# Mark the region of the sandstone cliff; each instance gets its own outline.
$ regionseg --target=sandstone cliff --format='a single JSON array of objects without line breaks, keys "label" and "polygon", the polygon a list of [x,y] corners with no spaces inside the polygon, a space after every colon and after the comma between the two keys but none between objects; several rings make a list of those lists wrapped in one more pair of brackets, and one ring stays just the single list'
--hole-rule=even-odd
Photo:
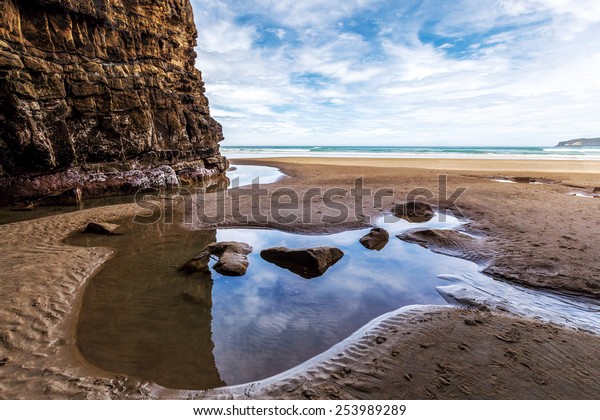
[{"label": "sandstone cliff", "polygon": [[4,200],[37,196],[57,190],[79,186],[87,196],[132,192],[140,186],[161,185],[176,186],[182,177],[197,179],[223,173],[227,161],[220,156],[218,142],[223,139],[221,126],[210,116],[200,72],[195,67],[196,32],[190,0],[0,0],[0,193]]}]

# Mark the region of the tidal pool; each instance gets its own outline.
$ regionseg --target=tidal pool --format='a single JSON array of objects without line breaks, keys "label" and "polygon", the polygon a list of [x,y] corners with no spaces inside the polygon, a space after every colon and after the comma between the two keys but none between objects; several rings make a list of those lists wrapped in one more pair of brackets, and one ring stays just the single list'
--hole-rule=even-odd
[{"label": "tidal pool", "polygon": [[[83,246],[111,246],[118,252],[90,281],[85,291],[77,329],[77,344],[83,356],[91,363],[105,370],[148,379],[167,387],[186,389],[205,389],[254,381],[285,371],[330,348],[376,317],[403,306],[415,304],[446,304],[436,287],[448,283],[438,275],[460,276],[466,271],[477,271],[477,265],[462,260],[432,253],[421,247],[405,243],[392,236],[383,251],[369,251],[357,242],[369,229],[350,231],[329,235],[302,235],[262,229],[229,229],[188,231],[179,226],[162,224],[142,225],[126,221],[127,232],[124,236],[100,237],[77,234],[68,239],[68,243]],[[274,246],[297,248],[320,246],[338,246],[346,255],[321,277],[308,280],[261,259],[260,250]],[[225,277],[213,271],[189,275],[178,271],[181,266],[215,240],[247,242],[253,246],[247,274],[241,277]],[[434,219],[425,225],[431,227],[454,227],[460,222],[448,216],[444,223]],[[392,234],[414,225],[403,222],[393,223]]]},{"label": "tidal pool", "polygon": [[[414,228],[457,228],[461,223],[451,216],[439,214],[429,222],[416,225],[388,216],[375,222],[390,232],[390,241],[382,251],[369,251],[357,241],[370,230],[364,229],[328,235],[303,235],[263,229],[186,230],[182,226],[161,224],[143,225],[124,220],[127,233],[123,236],[103,237],[75,234],[66,241],[78,246],[110,246],[118,251],[90,281],[85,290],[77,328],[77,344],[83,356],[91,363],[105,370],[146,379],[167,387],[181,389],[202,389],[241,384],[269,377],[294,367],[342,341],[373,319],[404,306],[418,304],[476,304],[546,321],[600,333],[599,304],[595,301],[530,289],[496,281],[480,273],[480,267],[468,261],[433,253],[426,249],[397,239],[395,234]],[[276,246],[298,248],[335,245],[343,250],[345,256],[321,277],[308,280],[261,259],[260,250]],[[213,271],[189,275],[179,271],[180,267],[214,241],[241,241],[253,245],[247,274],[241,277],[225,277]]]},{"label": "tidal pool", "polygon": [[265,166],[243,165],[232,165],[230,169],[227,172],[227,176],[230,180],[230,188],[233,188],[254,183],[266,184],[273,183],[285,176],[278,168]]}]

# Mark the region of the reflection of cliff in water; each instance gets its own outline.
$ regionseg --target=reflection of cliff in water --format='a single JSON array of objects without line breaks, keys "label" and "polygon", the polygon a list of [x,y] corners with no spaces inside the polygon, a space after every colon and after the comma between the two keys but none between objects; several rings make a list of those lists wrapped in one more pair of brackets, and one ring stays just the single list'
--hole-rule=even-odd
[{"label": "reflection of cliff in water", "polygon": [[29,220],[55,215],[74,212],[87,209],[102,207],[113,205],[126,204],[134,203],[137,197],[138,201],[142,196],[146,195],[156,200],[161,200],[168,197],[195,192],[211,193],[226,190],[230,184],[230,180],[225,173],[222,173],[198,182],[188,183],[182,183],[182,187],[168,190],[155,188],[141,188],[136,194],[109,196],[94,198],[85,198],[79,206],[73,205],[69,206],[59,205],[36,207],[30,211],[15,211],[16,207],[10,206],[0,207],[0,224],[14,223]]},{"label": "reflection of cliff in water", "polygon": [[[152,380],[161,385],[176,388],[205,389],[224,385],[215,366],[211,328],[212,318],[212,279],[209,271],[191,276],[176,272],[181,262],[191,258],[216,238],[216,231],[187,232],[175,225],[154,224],[141,225],[130,222],[125,236],[99,237],[77,234],[68,240],[69,244],[89,246],[109,246],[118,248],[118,252],[90,282],[85,291],[77,331],[77,346],[88,361],[105,370]],[[174,242],[186,243],[187,247],[173,246]]]}]

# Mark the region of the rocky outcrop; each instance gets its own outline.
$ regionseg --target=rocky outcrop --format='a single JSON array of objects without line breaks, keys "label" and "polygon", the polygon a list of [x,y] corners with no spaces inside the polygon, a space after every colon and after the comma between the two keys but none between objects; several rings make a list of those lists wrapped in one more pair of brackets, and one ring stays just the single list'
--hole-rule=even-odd
[{"label": "rocky outcrop", "polygon": [[260,254],[264,260],[289,270],[307,279],[315,278],[323,275],[327,270],[341,259],[345,255],[340,249],[333,247],[324,247],[301,249],[290,249],[283,247],[276,247],[263,250]]},{"label": "rocky outcrop", "polygon": [[435,214],[432,207],[429,204],[418,201],[409,201],[409,202],[393,205],[392,212],[394,216],[404,219],[412,223],[422,223],[431,220]]},{"label": "rocky outcrop", "polygon": [[223,139],[221,126],[210,115],[201,74],[195,67],[195,46],[197,33],[189,0],[83,0],[0,0],[0,195],[4,198],[25,199],[79,186],[85,196],[97,196],[131,192],[144,187],[171,187],[180,185],[179,178],[199,180],[223,173],[227,165],[226,160],[220,156],[218,142]]},{"label": "rocky outcrop", "polygon": [[210,244],[197,256],[183,266],[182,270],[188,272],[199,272],[208,271],[209,256],[213,255],[219,258],[217,262],[213,267],[216,272],[225,276],[243,276],[246,272],[249,264],[247,256],[252,252],[252,247],[247,244],[239,242],[216,242]]},{"label": "rocky outcrop", "polygon": [[579,139],[575,139],[561,142],[555,147],[600,147],[600,138],[581,138]]},{"label": "rocky outcrop", "polygon": [[373,228],[369,233],[362,237],[359,241],[364,247],[370,250],[375,250],[379,251],[383,249],[389,241],[389,233],[385,229],[381,228]]}]

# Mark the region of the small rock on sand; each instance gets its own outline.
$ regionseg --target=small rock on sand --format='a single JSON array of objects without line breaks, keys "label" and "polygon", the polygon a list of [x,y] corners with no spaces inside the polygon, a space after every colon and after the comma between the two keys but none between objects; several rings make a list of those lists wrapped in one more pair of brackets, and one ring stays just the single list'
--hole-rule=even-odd
[{"label": "small rock on sand", "polygon": [[312,390],[308,389],[304,390],[301,393],[303,397],[307,399],[311,399],[316,396],[316,392]]},{"label": "small rock on sand", "polygon": [[432,207],[429,204],[418,201],[410,201],[402,204],[395,204],[392,209],[392,212],[396,217],[404,219],[412,223],[422,223],[431,220],[435,214]]},{"label": "small rock on sand", "polygon": [[83,232],[83,233],[107,236],[111,236],[122,235],[116,231],[121,227],[118,225],[109,223],[89,222]]},{"label": "small rock on sand", "polygon": [[309,279],[321,276],[332,266],[340,260],[344,254],[340,249],[333,247],[323,247],[300,249],[291,249],[283,247],[264,249],[260,254],[263,259],[280,267],[287,269],[304,278]]},{"label": "small rock on sand", "polygon": [[389,240],[389,233],[385,229],[381,228],[373,228],[368,234],[362,237],[359,241],[364,247],[371,250],[375,250],[379,251],[385,247]]}]

